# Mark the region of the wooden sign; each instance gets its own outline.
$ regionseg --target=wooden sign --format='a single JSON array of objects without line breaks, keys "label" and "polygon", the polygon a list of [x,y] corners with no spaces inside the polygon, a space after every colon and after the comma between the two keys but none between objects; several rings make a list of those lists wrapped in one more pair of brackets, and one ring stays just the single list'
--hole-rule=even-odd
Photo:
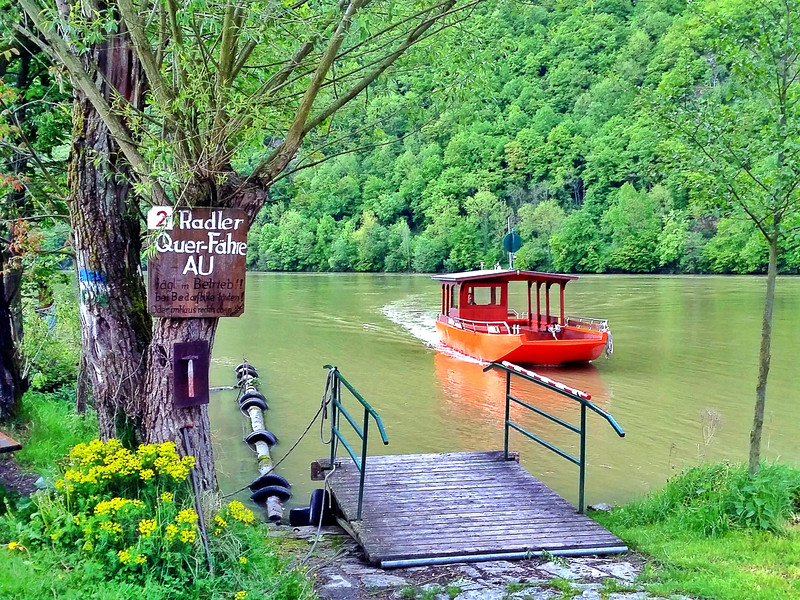
[{"label": "wooden sign", "polygon": [[176,343],[173,347],[174,403],[176,408],[185,408],[209,403],[209,345],[207,340],[195,340],[190,342]]},{"label": "wooden sign", "polygon": [[244,305],[248,220],[244,212],[238,209],[153,207],[148,214],[148,228],[160,230],[155,243],[156,254],[148,263],[148,309],[151,314],[158,317],[189,318],[239,316],[244,312]]}]

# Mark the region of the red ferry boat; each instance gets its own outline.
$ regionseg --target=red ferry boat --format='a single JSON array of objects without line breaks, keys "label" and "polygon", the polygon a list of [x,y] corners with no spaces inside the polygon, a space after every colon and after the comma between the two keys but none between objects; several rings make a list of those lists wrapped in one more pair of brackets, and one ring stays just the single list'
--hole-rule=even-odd
[{"label": "red ferry boat", "polygon": [[[611,334],[606,320],[580,317],[565,317],[564,290],[567,283],[578,278],[574,276],[529,271],[492,269],[439,275],[431,277],[442,283],[441,312],[435,324],[443,343],[459,352],[487,362],[508,361],[519,364],[554,365],[595,360],[605,351],[609,356],[613,350]],[[527,312],[519,312],[509,307],[509,283],[522,282],[527,288]],[[560,311],[551,315],[550,290],[554,285],[558,286]]]}]

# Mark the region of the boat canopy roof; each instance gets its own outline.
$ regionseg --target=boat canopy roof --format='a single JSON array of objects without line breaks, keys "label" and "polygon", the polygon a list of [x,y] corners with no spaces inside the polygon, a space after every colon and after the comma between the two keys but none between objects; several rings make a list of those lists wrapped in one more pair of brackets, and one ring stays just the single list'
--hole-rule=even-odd
[{"label": "boat canopy roof", "polygon": [[480,282],[503,283],[513,281],[530,281],[544,283],[550,283],[565,284],[569,281],[578,279],[578,277],[566,275],[550,273],[509,269],[485,269],[472,271],[455,273],[433,275],[432,279],[444,282],[453,282],[457,283],[468,282]]}]

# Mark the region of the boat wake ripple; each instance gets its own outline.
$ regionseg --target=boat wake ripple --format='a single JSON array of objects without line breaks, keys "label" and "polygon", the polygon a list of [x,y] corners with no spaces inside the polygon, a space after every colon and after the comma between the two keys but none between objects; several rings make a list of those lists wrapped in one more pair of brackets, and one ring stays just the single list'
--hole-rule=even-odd
[{"label": "boat wake ripple", "polygon": [[381,311],[387,319],[407,330],[412,336],[421,341],[428,347],[457,359],[478,364],[487,364],[479,360],[456,351],[442,344],[436,329],[436,316],[429,310],[420,307],[424,302],[424,295],[413,295],[390,303],[382,307]]}]

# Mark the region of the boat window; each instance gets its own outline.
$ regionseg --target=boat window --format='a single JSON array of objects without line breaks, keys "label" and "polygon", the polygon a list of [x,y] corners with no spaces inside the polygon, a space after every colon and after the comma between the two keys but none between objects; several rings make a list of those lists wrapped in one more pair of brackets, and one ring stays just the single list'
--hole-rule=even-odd
[{"label": "boat window", "polygon": [[451,308],[458,308],[458,284],[450,286],[451,300]]},{"label": "boat window", "polygon": [[501,286],[473,286],[468,289],[468,303],[470,304],[486,306],[491,305],[499,305],[501,302]]}]

